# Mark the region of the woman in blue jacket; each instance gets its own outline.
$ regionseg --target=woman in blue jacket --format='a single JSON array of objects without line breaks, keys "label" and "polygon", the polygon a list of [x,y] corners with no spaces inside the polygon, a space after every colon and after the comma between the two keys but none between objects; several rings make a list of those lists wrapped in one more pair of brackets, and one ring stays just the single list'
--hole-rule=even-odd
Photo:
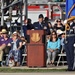
[{"label": "woman in blue jacket", "polygon": [[8,62],[10,61],[12,66],[12,62],[11,61],[13,60],[14,61],[13,66],[19,66],[20,64],[20,59],[21,61],[20,56],[20,50],[22,46],[22,42],[18,37],[18,33],[16,32],[15,31],[12,35],[12,41],[10,45],[11,45],[11,49],[8,56],[7,65],[11,64]]},{"label": "woman in blue jacket", "polygon": [[54,61],[56,56],[57,51],[60,50],[60,40],[57,36],[57,34],[54,30],[51,34],[50,40],[48,40],[47,49],[47,57],[48,55],[47,62],[48,66],[50,64],[54,65]]}]

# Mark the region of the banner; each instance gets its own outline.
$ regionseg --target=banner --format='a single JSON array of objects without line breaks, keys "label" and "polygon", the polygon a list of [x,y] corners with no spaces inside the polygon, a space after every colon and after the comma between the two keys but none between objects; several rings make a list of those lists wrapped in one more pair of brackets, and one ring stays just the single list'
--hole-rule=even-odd
[{"label": "banner", "polygon": [[69,18],[73,16],[75,16],[75,0],[66,0],[66,17]]}]

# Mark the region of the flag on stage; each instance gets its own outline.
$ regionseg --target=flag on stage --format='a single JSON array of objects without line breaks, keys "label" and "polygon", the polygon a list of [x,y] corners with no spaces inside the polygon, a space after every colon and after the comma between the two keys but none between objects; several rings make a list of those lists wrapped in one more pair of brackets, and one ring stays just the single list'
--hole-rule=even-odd
[{"label": "flag on stage", "polygon": [[75,0],[66,0],[66,17],[69,18],[73,16],[75,16]]}]

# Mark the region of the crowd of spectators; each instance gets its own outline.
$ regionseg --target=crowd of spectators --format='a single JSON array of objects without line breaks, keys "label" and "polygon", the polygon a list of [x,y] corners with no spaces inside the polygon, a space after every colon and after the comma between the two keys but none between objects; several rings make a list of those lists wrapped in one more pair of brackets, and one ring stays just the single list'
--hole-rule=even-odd
[{"label": "crowd of spectators", "polygon": [[6,66],[20,66],[22,62],[22,53],[24,53],[24,49],[25,47],[26,41],[24,37],[25,36],[20,36],[20,33],[19,35],[18,31],[13,32],[11,36],[9,34],[8,36],[8,31],[6,29],[2,29],[0,32],[0,65],[1,67],[3,63],[1,62],[5,59],[7,58],[3,57],[6,56],[8,53],[8,55],[6,62]]},{"label": "crowd of spectators", "polygon": [[46,47],[47,51],[47,65],[51,65],[50,64],[54,65],[55,60],[57,52],[60,51],[62,45],[64,48],[65,31],[64,33],[65,29],[65,26],[62,20],[60,19],[55,20],[54,24],[52,24],[48,17],[43,18],[45,17],[41,14],[38,16],[38,21],[33,23],[33,25],[31,21],[33,21],[29,18],[24,20],[24,25],[22,26],[24,35],[25,36],[21,36],[20,32],[19,31],[19,30],[13,32],[11,36],[8,34],[9,31],[7,27],[5,25],[2,29],[0,26],[0,65],[1,65],[3,58],[4,55],[7,54],[8,54],[8,60],[6,62],[6,66],[12,65],[8,63],[11,63],[10,59],[12,59],[14,63],[13,64],[14,66],[18,66],[22,65],[22,53],[24,53],[24,48],[26,44],[27,40],[27,33],[26,35],[27,30],[44,30],[45,32],[46,39],[47,45],[47,49]]}]

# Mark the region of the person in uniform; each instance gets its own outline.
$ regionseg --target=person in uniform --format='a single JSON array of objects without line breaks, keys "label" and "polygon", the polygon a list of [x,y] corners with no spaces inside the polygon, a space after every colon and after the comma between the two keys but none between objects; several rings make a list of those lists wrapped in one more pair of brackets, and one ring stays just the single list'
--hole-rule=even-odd
[{"label": "person in uniform", "polygon": [[75,69],[73,66],[74,66],[74,49],[75,37],[75,33],[73,27],[74,29],[75,23],[74,25],[73,21],[75,18],[75,17],[72,17],[67,20],[67,24],[65,26],[66,34],[65,45],[65,49],[67,58],[68,70],[69,71],[74,71]]},{"label": "person in uniform", "polygon": [[43,30],[44,26],[44,22],[43,21],[44,17],[43,14],[40,14],[38,17],[38,22],[34,22],[33,24],[33,28],[36,30]]}]

